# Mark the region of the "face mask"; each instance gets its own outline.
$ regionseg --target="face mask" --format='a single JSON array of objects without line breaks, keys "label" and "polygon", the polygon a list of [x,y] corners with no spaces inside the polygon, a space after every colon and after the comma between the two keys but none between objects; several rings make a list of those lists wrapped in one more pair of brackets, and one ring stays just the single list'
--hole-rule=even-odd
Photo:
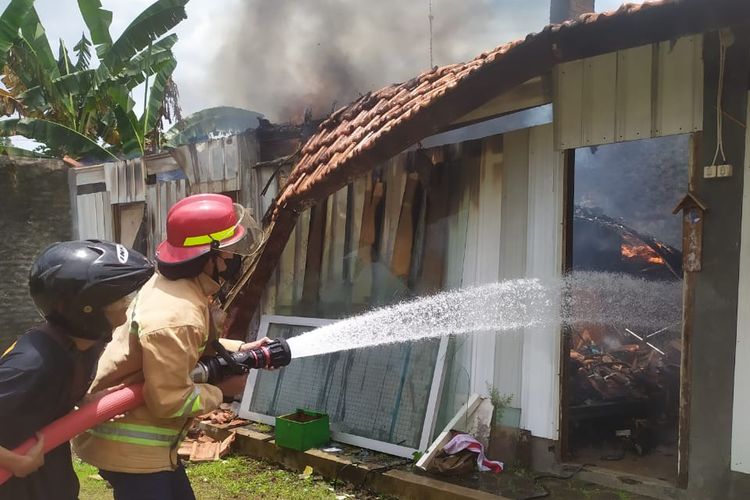
[{"label": "face mask", "polygon": [[233,283],[239,276],[240,272],[242,268],[242,256],[240,255],[234,254],[232,258],[224,260],[226,267],[224,271],[218,273],[218,276],[225,280],[225,281],[229,283]]}]

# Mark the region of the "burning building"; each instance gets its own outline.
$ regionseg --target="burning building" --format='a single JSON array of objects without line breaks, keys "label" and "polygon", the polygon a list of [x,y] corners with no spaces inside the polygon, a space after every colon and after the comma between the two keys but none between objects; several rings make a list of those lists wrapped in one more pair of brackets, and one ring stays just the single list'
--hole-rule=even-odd
[{"label": "burning building", "polygon": [[[741,390],[750,378],[748,358],[750,273],[750,207],[742,203],[750,191],[746,166],[748,98],[750,4],[744,0],[660,0],[604,14],[586,14],[573,22],[548,26],[539,33],[500,46],[466,63],[437,67],[407,81],[367,93],[330,115],[280,163],[258,165],[258,141],[234,154],[240,135],[183,152],[192,162],[177,163],[173,156],[145,159],[135,191],[127,181],[132,163],[78,171],[79,189],[79,213],[116,205],[119,221],[130,220],[131,204],[149,198],[149,228],[158,232],[166,205],[186,189],[229,192],[251,204],[266,228],[263,243],[231,298],[232,335],[291,336],[318,324],[419,294],[516,278],[557,279],[577,267],[677,282],[683,293],[679,322],[644,332],[626,324],[594,324],[571,331],[560,325],[533,327],[501,335],[491,333],[312,358],[274,374],[262,373],[248,385],[242,412],[266,420],[300,403],[328,412],[336,438],[405,457],[426,449],[437,434],[479,396],[491,391],[509,396],[501,424],[528,430],[532,464],[541,469],[576,459],[581,442],[617,438],[636,469],[619,470],[614,480],[620,488],[648,487],[651,494],[700,498],[743,498],[750,490],[750,408]],[[648,191],[663,204],[642,203],[644,213],[675,221],[674,237],[622,217],[637,212],[632,203],[622,213],[575,210],[583,182],[578,173],[585,149],[624,147],[602,190],[605,201],[616,193],[638,200]],[[663,151],[678,136],[675,175],[665,175],[659,165],[640,161],[637,154],[646,142]],[[659,441],[673,445],[673,453],[658,463],[649,462]],[[618,468],[619,449],[594,457]],[[131,237],[131,223],[98,228],[110,236],[114,227]],[[611,482],[613,477],[592,469],[587,478]],[[180,169],[186,178],[170,179],[164,172]],[[679,216],[670,213],[687,192]],[[593,418],[607,423],[587,426]]]},{"label": "burning building", "polygon": [[[340,432],[368,439],[368,446],[398,454],[421,449],[474,394],[486,394],[489,387],[512,397],[504,416],[530,432],[535,466],[574,459],[579,417],[626,411],[629,423],[612,418],[602,433],[635,442],[632,448],[651,458],[648,435],[669,419],[675,450],[662,464],[617,473],[625,489],[644,482],[642,475],[661,478],[659,494],[678,495],[681,487],[697,498],[738,497],[750,478],[750,433],[740,424],[748,415],[744,398],[733,390],[749,377],[740,340],[750,335],[748,319],[738,304],[747,298],[746,272],[750,259],[739,238],[750,215],[742,213],[743,170],[747,97],[749,4],[741,0],[664,0],[624,6],[613,14],[587,14],[574,22],[554,26],[481,55],[467,63],[435,68],[406,82],[370,92],[332,114],[303,147],[287,180],[266,215],[267,239],[234,298],[236,334],[243,335],[255,312],[336,318],[415,294],[518,277],[557,278],[577,265],[678,282],[684,291],[680,323],[661,331],[637,331],[625,325],[596,325],[572,334],[551,327],[366,353],[344,353],[313,367],[325,376],[325,391],[313,384],[295,398],[315,397],[316,405],[331,412]],[[678,240],[620,220],[622,214],[574,213],[574,193],[581,183],[575,174],[582,150],[613,144],[631,148],[619,155],[616,184],[635,171],[631,198],[651,189],[670,207],[658,206],[659,218],[674,217]],[[658,168],[639,170],[636,152],[649,140],[659,150],[676,137],[682,137],[676,175],[665,176]],[[259,380],[245,398],[252,414],[284,410],[267,398],[288,386],[282,380]],[[353,380],[366,392],[393,399],[381,408],[349,391]],[[718,139],[734,169],[702,169],[713,164]],[[681,218],[670,213],[687,191],[694,201]],[[586,381],[569,375],[581,369]],[[716,121],[724,124],[717,138]]]}]

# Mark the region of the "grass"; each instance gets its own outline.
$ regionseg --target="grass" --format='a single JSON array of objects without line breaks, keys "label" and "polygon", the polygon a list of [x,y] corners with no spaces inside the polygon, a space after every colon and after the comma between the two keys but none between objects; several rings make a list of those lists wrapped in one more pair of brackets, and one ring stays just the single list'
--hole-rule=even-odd
[{"label": "grass", "polygon": [[[338,498],[379,498],[376,496],[362,492],[354,493],[350,488],[340,485],[336,487],[314,475],[306,478],[301,477],[299,473],[282,469],[278,466],[241,456],[232,456],[220,461],[185,465],[197,499],[221,500],[240,499],[331,500]],[[76,459],[75,468],[81,483],[80,500],[109,500],[113,498],[107,482],[97,478],[97,469]]]},{"label": "grass", "polygon": [[[79,479],[81,487],[79,495],[79,500],[88,500],[113,499],[112,494],[107,482],[99,477],[97,468],[83,462],[76,458],[74,461],[74,468]],[[94,479],[95,476],[99,479]]]}]

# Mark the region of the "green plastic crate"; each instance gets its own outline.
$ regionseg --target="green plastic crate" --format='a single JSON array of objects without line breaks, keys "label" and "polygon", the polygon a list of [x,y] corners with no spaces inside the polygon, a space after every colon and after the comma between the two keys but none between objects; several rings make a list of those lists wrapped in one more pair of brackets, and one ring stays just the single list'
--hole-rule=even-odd
[{"label": "green plastic crate", "polygon": [[326,444],[330,440],[329,419],[327,414],[305,409],[298,409],[295,413],[279,416],[275,418],[276,426],[275,430],[276,444],[282,447],[303,451]]}]

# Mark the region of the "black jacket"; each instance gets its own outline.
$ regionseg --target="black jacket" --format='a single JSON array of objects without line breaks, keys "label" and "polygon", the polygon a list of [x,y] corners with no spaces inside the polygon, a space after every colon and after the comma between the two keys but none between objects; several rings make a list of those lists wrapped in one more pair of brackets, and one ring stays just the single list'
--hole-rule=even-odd
[{"label": "black jacket", "polygon": [[[91,381],[101,349],[98,345],[85,352],[78,351],[72,341],[56,327],[46,324],[28,331],[0,358],[0,445],[12,450],[43,427],[69,412],[85,393]],[[79,484],[73,468],[69,443],[65,443],[46,454],[44,465],[37,471],[24,478],[12,477],[0,486],[0,500],[49,499],[69,500],[78,498]]]}]

